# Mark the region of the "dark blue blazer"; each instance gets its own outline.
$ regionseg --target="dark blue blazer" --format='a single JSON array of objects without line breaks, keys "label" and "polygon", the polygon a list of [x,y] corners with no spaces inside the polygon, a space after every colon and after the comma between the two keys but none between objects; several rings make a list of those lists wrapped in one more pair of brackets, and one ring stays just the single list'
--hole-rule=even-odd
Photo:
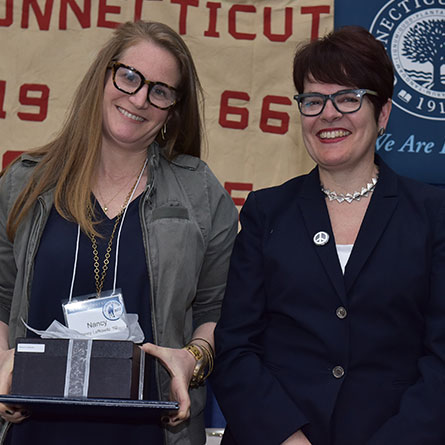
[{"label": "dark blue blazer", "polygon": [[[278,445],[301,427],[313,445],[445,445],[445,191],[398,176],[377,157],[380,168],[379,178],[343,276],[339,262],[324,196],[321,192],[318,170],[289,181],[281,186],[250,193],[241,213],[242,229],[235,243],[221,319],[215,331],[217,357],[212,385],[228,424],[223,444],[254,445]],[[327,244],[321,246],[314,244],[313,237],[320,230],[331,236]]]}]

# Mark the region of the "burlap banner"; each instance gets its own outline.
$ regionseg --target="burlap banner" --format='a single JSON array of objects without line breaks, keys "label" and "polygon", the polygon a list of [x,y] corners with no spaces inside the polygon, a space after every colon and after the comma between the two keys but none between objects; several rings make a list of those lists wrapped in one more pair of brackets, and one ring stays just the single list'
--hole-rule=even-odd
[{"label": "burlap banner", "polygon": [[108,39],[113,28],[122,22],[143,19],[165,22],[181,34],[191,49],[206,95],[206,121],[207,147],[204,158],[240,206],[249,190],[280,183],[311,168],[312,163],[302,146],[296,105],[292,99],[294,90],[291,79],[292,58],[297,42],[314,38],[331,30],[333,26],[333,0],[223,0],[219,1],[183,0],[0,0],[0,48],[1,54],[0,75],[0,152],[4,166],[14,153],[40,145],[51,139],[60,126],[75,88],[100,47]]}]

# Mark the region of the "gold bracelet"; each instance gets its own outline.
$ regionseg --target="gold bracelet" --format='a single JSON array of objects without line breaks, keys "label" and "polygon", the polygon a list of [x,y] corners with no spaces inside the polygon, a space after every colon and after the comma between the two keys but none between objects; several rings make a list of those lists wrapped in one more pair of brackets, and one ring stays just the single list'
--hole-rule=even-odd
[{"label": "gold bracelet", "polygon": [[203,378],[205,369],[207,366],[208,359],[205,354],[203,350],[199,346],[195,344],[190,343],[183,348],[192,354],[196,361],[195,367],[194,368],[192,377],[189,385],[193,388],[200,386],[204,382]]},{"label": "gold bracelet", "polygon": [[192,354],[195,359],[197,362],[201,361],[204,357],[203,351],[196,345],[191,343],[189,343],[183,348],[185,349]]},{"label": "gold bracelet", "polygon": [[213,347],[210,343],[209,341],[204,338],[200,337],[195,337],[191,339],[190,342],[191,343],[195,340],[199,340],[205,342],[208,346],[213,357],[215,356],[214,348]]},{"label": "gold bracelet", "polygon": [[214,364],[213,359],[210,355],[208,358],[209,358],[208,362],[207,369],[206,373],[202,376],[202,380],[203,382],[209,377],[213,370]]},{"label": "gold bracelet", "polygon": [[204,338],[200,337],[194,337],[190,342],[190,344],[194,344],[192,342],[196,340],[199,340],[203,342],[207,345],[208,345],[208,349],[206,346],[199,344],[194,343],[203,350],[203,352],[207,359],[207,372],[202,376],[202,380],[203,382],[209,377],[213,370],[214,366],[214,359],[215,355],[214,350],[212,346],[209,341]]}]

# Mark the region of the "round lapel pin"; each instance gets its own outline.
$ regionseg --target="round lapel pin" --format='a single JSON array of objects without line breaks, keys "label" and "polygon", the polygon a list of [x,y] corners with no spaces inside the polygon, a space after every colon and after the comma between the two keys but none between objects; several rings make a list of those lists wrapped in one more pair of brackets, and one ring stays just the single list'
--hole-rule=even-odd
[{"label": "round lapel pin", "polygon": [[324,231],[319,231],[314,235],[313,240],[314,244],[318,246],[322,246],[328,243],[329,239],[330,238],[328,233]]}]

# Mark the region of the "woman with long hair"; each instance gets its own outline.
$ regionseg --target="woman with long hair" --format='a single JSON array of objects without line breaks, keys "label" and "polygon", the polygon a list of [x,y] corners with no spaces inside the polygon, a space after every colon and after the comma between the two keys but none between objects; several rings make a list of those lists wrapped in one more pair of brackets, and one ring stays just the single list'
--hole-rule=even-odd
[{"label": "woman with long hair", "polygon": [[141,424],[112,422],[35,419],[19,407],[0,405],[0,414],[5,421],[6,444],[32,443],[39,436],[46,443],[97,443],[97,439],[111,443],[203,444],[205,440],[203,413],[206,389],[201,385],[213,364],[213,330],[219,315],[231,250],[237,227],[237,213],[232,201],[205,163],[200,160],[202,132],[200,108],[201,88],[190,52],[180,36],[169,27],[160,23],[139,21],[122,25],[99,53],[78,87],[68,116],[58,136],[50,143],[24,154],[3,172],[0,183],[0,393],[9,393],[15,339],[27,335],[22,319],[34,328],[45,329],[53,320],[64,321],[61,302],[71,294],[77,296],[100,293],[120,287],[127,312],[137,314],[145,337],[143,350],[156,358],[150,372],[148,397],[152,399],[171,399],[179,402],[180,410],[158,421]]}]

